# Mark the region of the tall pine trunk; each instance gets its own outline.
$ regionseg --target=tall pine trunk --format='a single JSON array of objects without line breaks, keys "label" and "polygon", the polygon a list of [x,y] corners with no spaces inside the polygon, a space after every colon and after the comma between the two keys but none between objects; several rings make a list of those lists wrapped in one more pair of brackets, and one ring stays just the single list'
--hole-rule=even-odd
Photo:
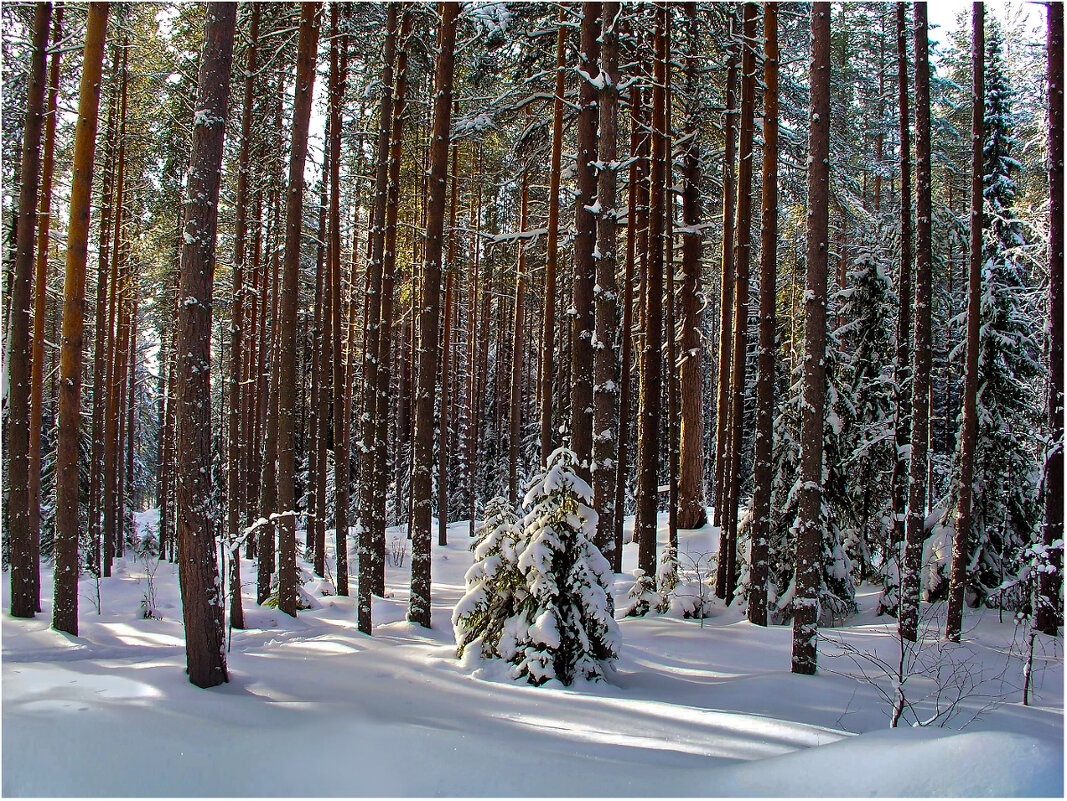
[{"label": "tall pine trunk", "polygon": [[908,507],[902,568],[899,625],[900,634],[906,640],[915,641],[917,637],[920,597],[920,584],[925,527],[927,494],[931,372],[932,265],[931,141],[930,120],[930,74],[927,32],[926,2],[915,2],[914,6],[915,86],[916,112],[916,242],[915,265],[915,323],[912,365],[911,426],[911,443],[908,491]]},{"label": "tall pine trunk", "polygon": [[60,365],[59,415],[56,474],[56,505],[54,559],[53,629],[78,636],[79,473],[78,469],[85,277],[93,168],[98,118],[100,85],[109,4],[90,3],[85,37],[74,148],[73,169],[63,295],[64,299]]},{"label": "tall pine trunk", "polygon": [[227,681],[221,586],[216,559],[211,481],[211,411],[210,380],[212,304],[220,174],[227,114],[237,4],[211,3],[207,8],[204,46],[201,61],[184,215],[177,353],[177,385],[180,391],[177,520],[180,584],[189,682],[205,689]]},{"label": "tall pine trunk", "polygon": [[10,301],[7,365],[9,383],[7,441],[8,469],[8,516],[11,570],[11,588],[10,611],[13,617],[33,618],[38,606],[35,589],[40,581],[33,576],[38,571],[31,539],[39,535],[32,529],[29,507],[33,495],[29,490],[30,474],[29,410],[31,389],[30,303],[37,221],[37,204],[41,165],[41,144],[46,76],[46,52],[52,9],[51,3],[38,3],[35,8],[32,36],[32,49],[27,92],[27,104],[21,152],[21,180],[13,280]]},{"label": "tall pine trunk", "polygon": [[763,146],[760,273],[759,344],[757,360],[756,407],[754,462],[748,614],[749,621],[757,625],[767,626],[768,541],[773,473],[772,466],[776,344],[778,172],[778,69],[779,63],[777,5],[768,2],[764,7],[764,87]]},{"label": "tall pine trunk", "polygon": [[415,456],[412,468],[411,491],[413,500],[411,590],[408,619],[427,628],[431,626],[431,558],[432,454],[435,388],[437,371],[440,312],[441,271],[451,120],[456,24],[460,4],[442,1],[439,5],[438,49],[434,87],[433,124],[429,149],[429,175],[424,276],[420,312],[420,337],[417,404],[415,410]]},{"label": "tall pine trunk", "polygon": [[285,223],[285,238],[279,321],[280,330],[278,400],[278,433],[277,502],[279,509],[278,571],[279,575],[278,610],[295,617],[297,609],[297,590],[295,488],[295,445],[297,374],[296,367],[296,338],[299,295],[299,270],[303,204],[304,173],[315,70],[315,60],[319,31],[319,2],[301,3],[301,19],[299,35]]},{"label": "tall pine trunk", "polygon": [[1050,229],[1049,234],[1049,305],[1048,350],[1049,380],[1047,404],[1049,423],[1049,447],[1045,475],[1045,497],[1042,541],[1050,568],[1039,572],[1035,628],[1053,636],[1063,619],[1063,607],[1060,592],[1062,569],[1064,456],[1064,314],[1063,298],[1064,276],[1063,202],[1064,172],[1063,138],[1064,124],[1064,95],[1063,4],[1050,2],[1047,7],[1047,53],[1049,82],[1048,167]]},{"label": "tall pine trunk", "polygon": [[963,610],[971,536],[974,469],[978,430],[977,405],[979,358],[979,333],[981,314],[981,283],[983,227],[983,150],[985,134],[984,115],[985,96],[984,77],[984,2],[974,2],[972,8],[972,132],[970,238],[966,340],[965,384],[963,399],[958,506],[952,559],[946,627],[946,638],[958,642],[961,634]]},{"label": "tall pine trunk", "polygon": [[816,671],[819,598],[822,581],[822,550],[824,534],[822,515],[822,475],[824,426],[828,223],[830,165],[829,159],[830,69],[830,3],[815,3],[810,7],[813,44],[810,77],[810,93],[807,198],[807,272],[804,302],[805,327],[800,466],[801,470],[794,606],[792,661],[792,673],[812,674]]}]

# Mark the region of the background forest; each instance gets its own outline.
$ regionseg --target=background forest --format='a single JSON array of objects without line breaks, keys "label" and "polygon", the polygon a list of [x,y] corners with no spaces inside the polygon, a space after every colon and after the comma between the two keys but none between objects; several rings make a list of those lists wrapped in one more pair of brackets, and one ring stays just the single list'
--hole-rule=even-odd
[{"label": "background forest", "polygon": [[[898,618],[901,639],[916,641],[925,605],[948,600],[945,636],[959,641],[964,607],[995,609],[1055,637],[1062,617],[1062,229],[1062,207],[1062,57],[1052,51],[1058,3],[1045,16],[1011,3],[931,29],[924,4],[512,4],[491,1],[462,4],[244,3],[235,11],[201,3],[3,4],[3,273],[6,317],[4,558],[11,575],[10,613],[29,618],[42,608],[41,565],[54,565],[53,626],[77,636],[79,577],[99,590],[119,559],[144,557],[179,563],[191,681],[205,687],[226,681],[225,628],[244,629],[245,607],[257,604],[295,616],[322,595],[354,596],[359,631],[373,632],[375,598],[386,598],[386,566],[410,558],[409,620],[430,627],[434,551],[460,536],[475,555],[454,620],[460,653],[474,641],[532,683],[600,677],[618,654],[616,617],[675,613],[702,619],[730,606],[759,626],[794,623],[793,671],[814,673],[816,632],[858,614],[857,590],[874,587],[877,614]],[[685,551],[678,530],[714,532],[708,554]],[[632,541],[631,588],[618,600],[610,591]],[[99,109],[87,108],[86,86],[99,71]]]}]

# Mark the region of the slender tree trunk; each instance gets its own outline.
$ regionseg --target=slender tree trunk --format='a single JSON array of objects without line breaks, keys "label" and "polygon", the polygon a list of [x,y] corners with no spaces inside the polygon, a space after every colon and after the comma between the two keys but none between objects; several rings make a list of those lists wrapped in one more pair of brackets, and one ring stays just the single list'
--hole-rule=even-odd
[{"label": "slender tree trunk", "polygon": [[594,351],[593,421],[594,497],[598,517],[596,545],[610,561],[615,546],[616,484],[617,451],[619,447],[618,423],[615,411],[619,380],[617,353],[618,300],[616,276],[616,219],[618,83],[619,79],[617,31],[619,2],[604,2],[602,15],[599,108],[599,132],[597,202],[600,210],[597,221],[595,304],[596,324]]},{"label": "slender tree trunk", "polygon": [[638,85],[632,84],[630,89],[631,136],[630,145],[631,163],[629,167],[626,250],[624,273],[624,285],[623,316],[621,330],[621,352],[618,439],[619,443],[615,493],[615,518],[613,536],[612,567],[615,572],[622,572],[623,528],[626,505],[626,490],[629,472],[631,447],[632,372],[633,368],[633,326],[635,250],[638,236],[638,207],[643,201],[643,146],[648,137],[641,130],[642,110],[641,105],[642,91]]},{"label": "slender tree trunk", "polygon": [[681,350],[679,375],[681,405],[678,527],[688,529],[700,528],[707,523],[706,501],[704,483],[704,445],[705,427],[703,403],[704,394],[701,292],[701,267],[702,235],[699,229],[702,215],[700,191],[701,163],[695,94],[698,90],[700,59],[698,54],[699,34],[695,4],[685,6],[689,52],[686,65],[686,93],[690,104],[687,108],[683,163],[683,177],[682,282],[680,292],[681,330]]},{"label": "slender tree trunk", "polygon": [[982,256],[984,111],[985,96],[984,85],[984,3],[976,2],[972,4],[972,132],[970,235],[965,382],[963,405],[960,457],[960,482],[946,625],[946,638],[958,642],[960,638],[970,548],[974,467],[977,438],[977,403],[979,332],[981,313],[981,278]]},{"label": "slender tree trunk", "polygon": [[56,474],[56,506],[54,560],[53,629],[78,636],[79,475],[78,470],[85,275],[93,166],[98,118],[100,87],[108,11],[108,3],[89,3],[79,95],[78,116],[75,135],[72,183],[65,269],[59,400],[59,417]]},{"label": "slender tree trunk", "polygon": [[761,222],[759,338],[754,463],[748,615],[749,621],[759,626],[767,626],[768,541],[773,474],[772,465],[776,341],[778,164],[778,69],[779,63],[777,5],[768,2],[764,7],[764,88],[762,200]]},{"label": "slender tree trunk", "polygon": [[425,265],[420,317],[419,388],[415,419],[415,460],[412,468],[411,491],[413,500],[412,541],[412,576],[408,619],[427,628],[431,625],[431,553],[430,524],[432,479],[431,475],[435,384],[438,352],[437,347],[440,311],[441,268],[451,121],[455,35],[459,3],[443,2],[438,5],[440,16],[434,97],[433,126],[430,143]]},{"label": "slender tree trunk", "polygon": [[[448,479],[450,447],[449,437],[450,423],[450,407],[453,393],[451,389],[453,378],[451,367],[452,339],[452,322],[453,308],[459,304],[454,302],[455,286],[456,220],[458,201],[458,167],[459,149],[457,144],[452,147],[451,192],[448,254],[446,267],[447,271],[445,295],[445,324],[441,344],[441,389],[437,487],[438,543],[441,547],[447,545],[447,529],[449,517],[449,483]],[[458,101],[454,113],[458,117]]]},{"label": "slender tree trunk", "polygon": [[382,93],[379,110],[379,128],[375,185],[371,223],[369,231],[368,304],[364,345],[364,407],[362,437],[363,466],[361,470],[360,521],[358,549],[358,629],[365,634],[371,634],[371,594],[375,574],[374,551],[374,535],[377,525],[375,514],[378,505],[375,492],[378,482],[375,466],[377,455],[377,399],[379,346],[382,335],[382,281],[386,204],[393,97],[393,63],[395,59],[399,3],[388,4],[381,85]]},{"label": "slender tree trunk", "polygon": [[[593,339],[595,326],[593,293],[596,276],[595,248],[596,240],[596,214],[592,210],[596,201],[597,183],[595,164],[597,151],[597,89],[590,78],[580,77],[576,159],[577,193],[575,201],[575,227],[571,337],[570,427],[571,447],[577,457],[579,474],[587,480],[591,479],[590,465],[592,457],[593,433],[591,415],[593,403]],[[578,75],[594,76],[599,57],[600,2],[587,1],[582,4],[582,14]]]},{"label": "slender tree trunk", "polygon": [[241,469],[241,381],[243,360],[244,310],[245,297],[244,272],[246,259],[248,188],[251,136],[260,12],[260,3],[252,2],[249,41],[247,47],[238,167],[233,275],[233,290],[231,323],[228,428],[227,506],[228,534],[232,544],[230,548],[230,626],[239,629],[245,628],[241,598],[240,547],[238,542],[241,532],[241,515],[245,504],[244,493],[247,477]]},{"label": "slender tree trunk", "polygon": [[543,337],[541,345],[540,427],[541,463],[544,467],[553,448],[553,398],[555,357],[555,336],[556,318],[555,307],[557,288],[559,198],[562,151],[562,128],[565,81],[566,9],[561,7],[557,30],[555,87],[553,104],[552,135],[549,174],[549,203],[547,229],[547,257],[545,269]]},{"label": "slender tree trunk", "polygon": [[[524,238],[519,238],[518,243],[518,263],[516,272],[514,298],[514,324],[511,365],[510,388],[511,393],[509,419],[510,424],[509,443],[509,501],[513,508],[518,505],[518,466],[520,459],[522,420],[522,370],[524,354],[524,342],[523,338],[526,268],[526,247]],[[520,213],[520,232],[526,232],[528,216],[528,174],[524,172],[522,182]]]},{"label": "slender tree trunk", "polygon": [[[731,364],[730,333],[733,326],[732,316],[734,307],[734,221],[736,198],[735,174],[737,123],[737,89],[739,57],[737,38],[735,34],[736,12],[730,11],[730,51],[728,56],[727,99],[724,115],[725,146],[723,174],[723,206],[722,217],[723,235],[721,265],[721,287],[718,362],[718,381],[716,407],[715,502],[713,513],[713,525],[722,525],[726,498],[727,464],[728,459],[727,440]],[[726,561],[719,558],[716,582],[716,593],[725,588]],[[727,553],[729,533],[726,527],[721,527],[718,554]]]},{"label": "slender tree trunk", "polygon": [[792,663],[792,673],[812,674],[816,671],[819,597],[822,582],[821,557],[824,536],[822,514],[822,470],[826,379],[825,372],[828,222],[830,165],[829,138],[830,90],[830,3],[814,3],[811,7],[811,25],[813,37],[810,86],[807,222],[807,273],[804,303],[805,327],[801,448],[801,474],[794,605]]},{"label": "slender tree trunk", "polygon": [[212,3],[208,6],[187,189],[183,233],[177,355],[177,383],[181,393],[179,416],[178,527],[179,571],[189,681],[205,689],[228,681],[223,622],[224,614],[216,556],[211,494],[211,412],[210,379],[212,300],[220,175],[230,83],[236,4]]},{"label": "slender tree trunk", "polygon": [[725,464],[730,472],[725,478],[725,494],[726,506],[723,526],[728,536],[725,597],[728,603],[732,600],[736,581],[736,556],[738,536],[738,521],[742,476],[742,449],[744,426],[744,399],[748,342],[749,284],[751,241],[752,172],[756,69],[754,46],[756,39],[757,8],[755,3],[745,3],[743,9],[743,43],[741,87],[742,91],[739,148],[739,163],[736,212],[734,270],[735,274],[733,352],[731,372],[731,398],[728,452]]},{"label": "slender tree trunk", "polygon": [[[469,382],[467,406],[468,432],[466,447],[468,507],[468,528],[470,537],[475,537],[476,499],[476,471],[474,467],[480,428],[480,415],[476,414],[476,403],[480,403],[480,344],[486,341],[478,335],[478,327],[483,318],[479,313],[480,285],[480,260],[481,186],[476,189],[472,244],[474,259],[470,303],[468,335],[469,341]],[[475,175],[481,167],[479,162],[475,169]]]},{"label": "slender tree trunk", "polygon": [[[41,140],[44,121],[44,101],[46,77],[46,53],[52,10],[51,3],[38,3],[35,8],[32,36],[32,49],[27,92],[27,104],[21,152],[21,180],[13,281],[11,285],[7,362],[9,386],[7,439],[8,459],[8,516],[11,570],[10,612],[13,617],[33,618],[39,604],[35,588],[39,586],[39,569],[31,542],[39,534],[33,530],[29,504],[34,497],[30,490],[30,440],[27,416],[31,393],[30,294],[33,275],[38,193],[41,168]],[[39,519],[39,489],[37,498]]]},{"label": "slender tree trunk", "polygon": [[1063,196],[1064,174],[1063,135],[1064,124],[1063,37],[1063,5],[1050,2],[1047,7],[1048,40],[1047,47],[1049,90],[1048,176],[1050,197],[1049,266],[1049,326],[1048,355],[1049,367],[1048,408],[1050,445],[1045,474],[1045,504],[1042,540],[1051,569],[1039,573],[1037,610],[1034,626],[1045,634],[1054,635],[1063,618],[1062,600],[1059,596],[1059,587],[1062,581],[1062,544],[1057,548],[1055,543],[1063,541],[1064,423],[1064,340],[1063,289],[1064,281]]},{"label": "slender tree trunk", "polygon": [[930,402],[932,273],[932,246],[930,94],[930,74],[927,35],[926,2],[915,2],[914,7],[916,130],[916,186],[915,325],[912,370],[912,402],[908,505],[901,583],[899,626],[901,637],[912,642],[917,639],[923,543],[925,539],[926,498],[927,493]]},{"label": "slender tree trunk", "polygon": [[898,3],[895,10],[896,17],[900,151],[901,197],[900,219],[901,247],[898,289],[899,307],[895,370],[895,384],[897,388],[895,433],[896,457],[892,479],[893,525],[892,539],[893,551],[897,554],[904,540],[907,494],[907,452],[910,440],[911,399],[910,394],[911,370],[912,292],[912,223],[911,206],[912,202],[907,39],[907,3]]},{"label": "slender tree trunk", "polygon": [[279,353],[278,448],[279,561],[279,583],[278,610],[295,617],[297,609],[297,578],[295,524],[295,436],[297,383],[295,341],[299,295],[299,270],[303,201],[304,172],[315,70],[315,57],[319,31],[319,2],[301,3],[301,20],[297,62],[288,187],[286,207],[285,240],[279,321],[281,332]]},{"label": "slender tree trunk", "polygon": [[[345,318],[342,302],[340,179],[341,111],[346,87],[348,38],[344,34],[338,47],[331,44],[330,79],[330,279],[331,308],[333,315],[332,363],[333,367],[333,439],[335,492],[334,497],[335,550],[338,596],[348,596],[348,484],[350,471],[346,409],[346,375],[343,345]],[[335,36],[338,26],[339,6],[331,4],[331,26]],[[325,554],[324,542],[320,547]]]},{"label": "slender tree trunk", "polygon": [[48,260],[58,92],[59,70],[61,51],[63,4],[58,4],[55,10],[52,37],[52,53],[48,76],[47,104],[45,108],[43,155],[41,165],[40,198],[34,274],[34,302],[30,400],[27,523],[31,586],[35,612],[41,612],[40,590],[41,443],[43,412],[44,355]]},{"label": "slender tree trunk", "polygon": [[639,398],[639,416],[638,491],[635,533],[638,544],[638,566],[648,576],[654,578],[656,569],[659,436],[661,412],[661,321],[663,286],[663,259],[667,153],[666,148],[666,104],[667,10],[665,5],[656,9],[655,60],[655,76],[653,92],[652,132],[647,275],[645,281],[644,337]]},{"label": "slender tree trunk", "polygon": [[116,545],[117,523],[115,514],[118,472],[117,465],[119,408],[118,404],[120,383],[118,351],[122,325],[122,229],[124,217],[125,144],[127,97],[127,49],[125,38],[120,48],[122,55],[118,151],[116,171],[114,234],[112,244],[107,338],[108,344],[105,369],[107,396],[104,426],[103,477],[103,575],[110,578]]}]

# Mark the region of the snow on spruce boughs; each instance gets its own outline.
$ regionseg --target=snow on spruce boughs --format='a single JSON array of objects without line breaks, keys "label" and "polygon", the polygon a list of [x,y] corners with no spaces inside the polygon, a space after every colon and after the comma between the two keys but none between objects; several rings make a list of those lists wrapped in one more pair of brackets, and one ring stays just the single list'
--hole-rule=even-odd
[{"label": "snow on spruce boughs", "polygon": [[458,655],[462,656],[467,648],[477,645],[477,651],[483,657],[500,657],[499,644],[505,622],[518,612],[520,602],[527,597],[524,579],[518,568],[518,555],[523,539],[517,515],[505,498],[496,496],[486,504],[485,519],[473,546],[475,562],[465,575],[467,592],[453,611],[453,622]]},{"label": "snow on spruce boughs", "polygon": [[497,527],[476,550],[476,563],[467,574],[467,591],[453,615],[459,654],[477,641],[482,657],[502,659],[512,664],[511,676],[539,685],[554,679],[567,686],[577,679],[600,680],[610,671],[618,652],[619,636],[606,589],[612,576],[609,564],[592,542],[598,517],[591,507],[592,489],[574,472],[577,461],[572,451],[560,447],[550,455],[546,472],[533,481],[522,505],[527,509],[521,533],[504,523]]}]

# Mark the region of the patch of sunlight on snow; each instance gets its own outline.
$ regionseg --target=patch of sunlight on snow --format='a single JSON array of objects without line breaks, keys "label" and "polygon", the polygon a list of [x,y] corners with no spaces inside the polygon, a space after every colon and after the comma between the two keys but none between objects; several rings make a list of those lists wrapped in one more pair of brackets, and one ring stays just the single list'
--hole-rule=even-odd
[{"label": "patch of sunlight on snow", "polygon": [[144,631],[124,623],[100,623],[101,627],[106,629],[116,636],[123,644],[139,646],[170,646],[185,647],[184,639],[172,635],[156,632]]},{"label": "patch of sunlight on snow", "polygon": [[572,722],[549,718],[507,714],[500,716],[520,725],[558,734],[568,739],[586,743],[647,750],[668,751],[706,757],[742,760],[750,760],[783,755],[792,751],[789,747],[770,744],[740,736],[724,735],[720,732],[705,738],[698,737],[686,740],[628,734],[617,731],[607,731]]},{"label": "patch of sunlight on snow", "polygon": [[666,666],[660,662],[636,658],[632,658],[633,663],[646,669],[667,674],[674,674],[693,677],[719,680],[737,678],[737,671],[729,672],[722,672],[699,668],[690,668],[673,665]]},{"label": "patch of sunlight on snow", "polygon": [[[146,683],[110,674],[97,674],[89,675],[59,668],[52,670],[37,671],[24,683],[22,691],[23,697],[39,694],[51,696],[47,699],[27,699],[20,708],[46,709],[66,708],[75,703],[62,697],[67,689],[75,685],[79,694],[79,706],[83,706],[82,701],[91,694],[101,700],[117,700],[162,698],[162,692]],[[5,698],[5,705],[10,702]]]},{"label": "patch of sunlight on snow", "polygon": [[297,643],[292,643],[287,647],[297,650],[308,650],[323,654],[340,655],[358,653],[360,649],[335,641],[323,640],[310,640]]}]

